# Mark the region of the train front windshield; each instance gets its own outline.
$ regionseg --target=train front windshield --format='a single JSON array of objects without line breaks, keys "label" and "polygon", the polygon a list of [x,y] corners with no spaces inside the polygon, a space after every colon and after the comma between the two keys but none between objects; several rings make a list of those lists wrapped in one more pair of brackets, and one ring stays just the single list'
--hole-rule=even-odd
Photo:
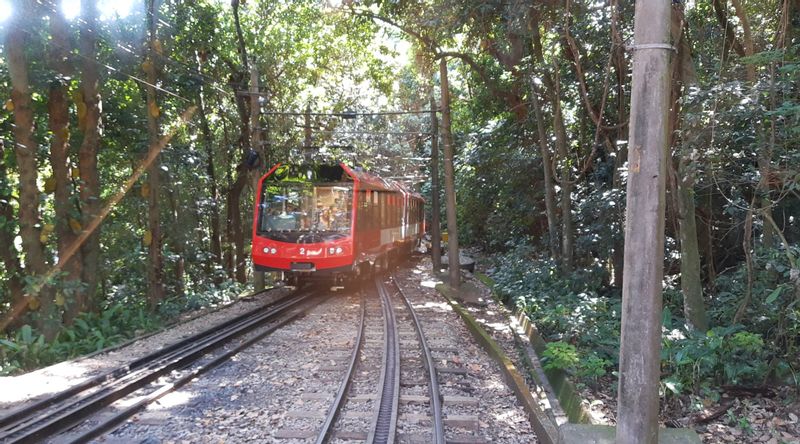
[{"label": "train front windshield", "polygon": [[326,184],[304,182],[300,183],[283,182],[277,183],[264,182],[262,190],[257,228],[257,235],[280,241],[307,243],[331,240],[348,236],[351,230],[352,215],[353,183],[349,182]]}]

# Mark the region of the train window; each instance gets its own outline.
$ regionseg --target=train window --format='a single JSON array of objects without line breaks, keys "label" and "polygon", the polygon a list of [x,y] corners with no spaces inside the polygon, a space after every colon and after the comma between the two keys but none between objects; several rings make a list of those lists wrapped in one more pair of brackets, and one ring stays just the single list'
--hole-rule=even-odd
[{"label": "train window", "polygon": [[390,224],[392,227],[396,227],[398,225],[397,220],[397,195],[393,193],[391,200],[392,200],[392,204],[390,207]]},{"label": "train window", "polygon": [[403,213],[404,207],[404,196],[401,194],[398,199],[397,212],[397,219],[399,224],[402,225],[404,217]]},{"label": "train window", "polygon": [[350,233],[353,200],[352,183],[328,183],[294,182],[290,181],[274,183],[265,181],[262,185],[262,192],[260,196],[256,229],[258,235],[286,242],[293,242],[318,234],[324,237],[331,236],[341,237]]},{"label": "train window", "polygon": [[402,215],[403,207],[403,196],[401,193],[398,197],[396,208],[396,218],[398,225],[402,225],[403,221],[403,213]]},{"label": "train window", "polygon": [[395,192],[394,199],[394,204],[392,207],[392,224],[396,227],[402,225],[400,214],[400,195]]},{"label": "train window", "polygon": [[372,218],[372,193],[370,190],[366,190],[365,192],[364,213],[363,211],[364,229],[368,230],[372,229],[373,225]]},{"label": "train window", "polygon": [[381,229],[386,228],[387,224],[386,221],[388,218],[386,213],[388,213],[387,209],[386,194],[388,194],[384,192],[382,193],[381,194]]}]

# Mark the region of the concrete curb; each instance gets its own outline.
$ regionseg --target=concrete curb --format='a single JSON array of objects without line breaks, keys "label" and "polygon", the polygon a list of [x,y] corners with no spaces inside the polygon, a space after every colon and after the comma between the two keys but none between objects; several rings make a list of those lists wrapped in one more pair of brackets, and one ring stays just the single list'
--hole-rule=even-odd
[{"label": "concrete curb", "polygon": [[[542,369],[547,380],[554,392],[561,408],[567,416],[570,423],[591,424],[591,417],[589,413],[584,407],[582,398],[573,384],[568,378],[566,372],[562,370],[546,370]],[[517,322],[525,333],[536,355],[540,357],[546,349],[546,342],[540,334],[532,321],[523,311],[515,307],[513,311]],[[493,289],[495,284],[490,277],[482,274],[475,274],[479,280],[492,290],[492,297],[500,304],[505,305],[497,296]],[[539,378],[535,372],[531,371],[531,376],[538,382]]]},{"label": "concrete curb", "polygon": [[478,342],[500,366],[506,381],[514,392],[518,399],[529,416],[530,422],[540,442],[547,444],[556,444],[560,442],[558,426],[542,411],[537,402],[533,397],[523,377],[505,353],[480,325],[454,298],[450,287],[441,284],[436,286],[437,291],[445,297],[453,308],[461,317],[474,337]]},{"label": "concrete curb", "polygon": [[[557,437],[555,442],[562,444],[614,444],[616,440],[615,434],[616,428],[611,426],[591,424],[591,417],[582,404],[583,400],[565,372],[560,370],[544,370],[545,376],[555,392],[561,408],[565,411],[570,422],[557,427]],[[690,428],[659,428],[658,442],[665,444],[701,444],[702,441],[696,431]],[[514,308],[517,321],[524,331],[537,355],[541,355],[546,348],[546,343],[529,317],[521,310]],[[488,276],[477,274],[477,278],[492,290],[494,282]],[[451,304],[460,314],[462,310],[446,295]],[[493,290],[492,295],[498,303],[503,303],[497,299]],[[537,375],[531,371],[534,380],[538,380]],[[476,324],[477,328],[482,328]]]}]

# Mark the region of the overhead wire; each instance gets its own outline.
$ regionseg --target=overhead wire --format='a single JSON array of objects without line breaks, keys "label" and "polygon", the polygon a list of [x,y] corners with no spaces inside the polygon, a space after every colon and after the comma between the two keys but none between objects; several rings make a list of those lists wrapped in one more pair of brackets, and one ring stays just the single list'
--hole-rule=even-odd
[{"label": "overhead wire", "polygon": [[[423,114],[440,111],[439,109],[414,111],[392,110],[329,112],[282,111],[262,111],[261,115],[290,116],[298,117],[307,115],[337,117],[345,119],[372,116],[391,116]],[[123,71],[110,65],[88,57],[62,44],[57,44],[61,49],[65,49],[84,60],[88,61],[106,69],[111,73],[116,73],[144,85],[152,87],[161,92],[186,102],[193,103],[194,101],[168,89],[151,83],[140,77]],[[162,53],[156,52],[158,58],[184,71],[198,81],[229,97],[234,94],[220,87],[223,82],[202,72],[198,67],[193,67]],[[119,42],[114,42],[113,38],[99,31],[96,27],[80,26],[81,32],[92,32],[99,41],[113,42],[112,46],[136,56],[138,51],[132,47]],[[412,135],[430,137],[429,133],[415,132],[381,132],[359,131],[326,131],[327,134],[399,135]],[[50,12],[58,14],[57,6],[51,1],[43,0],[37,0],[38,4]],[[266,92],[254,92],[238,90],[235,95],[266,95]],[[176,27],[159,17],[157,23],[175,31]],[[31,36],[35,36],[32,32],[15,23],[11,25]],[[87,25],[86,20],[78,16],[75,21],[83,25]],[[50,44],[54,44],[51,40]]]}]

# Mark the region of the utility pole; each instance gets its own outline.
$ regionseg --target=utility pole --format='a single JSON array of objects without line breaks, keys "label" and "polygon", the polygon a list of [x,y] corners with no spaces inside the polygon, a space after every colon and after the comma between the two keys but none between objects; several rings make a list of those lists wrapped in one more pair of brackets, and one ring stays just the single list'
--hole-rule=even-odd
[{"label": "utility pole", "polygon": [[440,211],[439,192],[440,188],[439,179],[439,148],[438,137],[439,139],[438,119],[436,108],[433,79],[431,82],[430,102],[431,136],[431,222],[432,258],[433,272],[438,273],[441,269],[441,232]]},{"label": "utility pole", "polygon": [[629,141],[623,287],[623,297],[616,439],[617,444],[654,444],[658,442],[659,380],[662,301],[665,189],[670,87],[669,62],[673,49],[669,42],[670,0],[638,0],[635,7],[634,46]]},{"label": "utility pole", "polygon": [[303,153],[306,161],[311,161],[312,155],[312,144],[313,140],[312,136],[311,113],[311,106],[309,102],[306,108],[304,116],[304,138]]},{"label": "utility pole", "polygon": [[[258,73],[255,60],[252,61],[250,72],[250,120],[251,138],[252,149],[259,153],[263,152],[262,147],[262,141],[260,125],[260,100]],[[265,272],[253,270],[254,290],[257,292],[264,290],[265,286]],[[251,174],[252,186],[254,194],[258,193],[258,180],[259,178],[258,169],[255,169],[255,174]],[[256,201],[257,197],[255,195],[253,201]],[[255,207],[254,212],[259,211]]]},{"label": "utility pole", "polygon": [[456,201],[454,178],[454,150],[451,125],[450,98],[447,65],[447,60],[443,56],[440,60],[441,93],[442,109],[442,132],[444,147],[444,163],[445,181],[446,209],[448,232],[448,265],[451,288],[458,290],[460,286],[460,265],[457,226]]}]

